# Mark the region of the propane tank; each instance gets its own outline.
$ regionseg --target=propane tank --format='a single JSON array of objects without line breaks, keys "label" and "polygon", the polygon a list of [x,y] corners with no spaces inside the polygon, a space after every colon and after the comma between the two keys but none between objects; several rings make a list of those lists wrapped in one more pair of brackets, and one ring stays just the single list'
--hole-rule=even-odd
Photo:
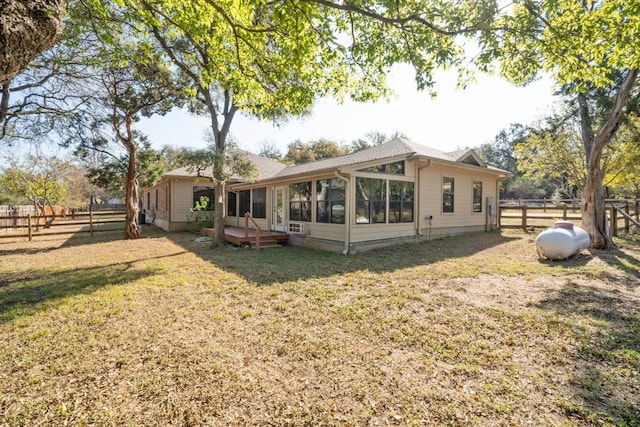
[{"label": "propane tank", "polygon": [[590,236],[583,228],[576,226],[571,221],[557,221],[554,226],[545,230],[538,235],[535,241],[537,251],[540,256],[552,260],[562,260],[576,254],[590,246]]}]

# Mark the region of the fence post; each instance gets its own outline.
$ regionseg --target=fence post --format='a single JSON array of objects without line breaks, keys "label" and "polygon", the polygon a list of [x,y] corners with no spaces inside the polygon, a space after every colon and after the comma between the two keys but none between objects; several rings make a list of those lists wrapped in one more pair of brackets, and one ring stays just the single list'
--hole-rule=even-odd
[{"label": "fence post", "polygon": [[625,204],[625,212],[627,215],[624,220],[625,220],[625,233],[628,234],[629,234],[630,230],[630,223],[628,218],[630,211],[630,202],[627,200]]},{"label": "fence post", "polygon": [[635,218],[637,222],[640,222],[640,215],[639,211],[640,203],[640,199],[636,199],[635,202],[635,208],[634,210],[635,214]]},{"label": "fence post", "polygon": [[93,211],[91,210],[89,211],[90,229],[90,236],[93,237]]},{"label": "fence post", "polygon": [[547,213],[546,212],[546,207],[547,201],[546,196],[543,200],[543,212]]},{"label": "fence post", "polygon": [[32,217],[30,213],[28,216],[28,241],[32,241]]},{"label": "fence post", "polygon": [[522,229],[525,230],[527,229],[527,206],[525,205],[521,207],[522,217]]},{"label": "fence post", "polygon": [[563,220],[567,220],[567,205],[565,202],[563,205]]},{"label": "fence post", "polygon": [[611,205],[611,226],[612,236],[617,237],[618,233],[617,231],[618,225],[617,215],[617,211],[614,207],[613,202]]}]

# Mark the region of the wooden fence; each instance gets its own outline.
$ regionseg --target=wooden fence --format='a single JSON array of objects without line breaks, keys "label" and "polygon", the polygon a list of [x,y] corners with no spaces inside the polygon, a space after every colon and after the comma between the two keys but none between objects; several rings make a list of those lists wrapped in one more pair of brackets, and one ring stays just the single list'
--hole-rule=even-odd
[{"label": "wooden fence", "polygon": [[31,241],[34,237],[82,233],[90,233],[92,236],[94,232],[119,230],[124,228],[125,214],[123,211],[102,211],[98,212],[75,212],[72,214],[41,217],[32,215],[13,216],[0,216],[0,238],[15,238],[26,237]]},{"label": "wooden fence", "polygon": [[[569,220],[580,225],[582,217],[581,216],[580,201],[573,200],[555,204],[547,200],[519,200],[517,201],[501,201],[498,219],[500,228],[513,228],[532,229],[551,226],[556,220]],[[611,235],[617,236],[620,229],[629,234],[632,230],[640,231],[640,199],[609,199],[605,201]]]}]

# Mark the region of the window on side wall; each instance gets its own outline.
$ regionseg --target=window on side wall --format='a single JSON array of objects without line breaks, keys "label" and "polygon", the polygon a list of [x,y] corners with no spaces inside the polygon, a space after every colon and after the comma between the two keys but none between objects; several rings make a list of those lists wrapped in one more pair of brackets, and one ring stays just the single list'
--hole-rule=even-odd
[{"label": "window on side wall", "polygon": [[227,203],[227,216],[234,217],[238,216],[237,215],[237,194],[234,192],[228,192]]},{"label": "window on side wall", "polygon": [[482,189],[483,185],[482,181],[474,181],[473,184],[473,211],[474,213],[478,213],[482,212]]},{"label": "window on side wall", "polygon": [[289,219],[292,221],[296,221],[311,222],[311,181],[308,182],[297,183],[289,185]]},{"label": "window on side wall", "polygon": [[253,190],[252,215],[255,218],[266,218],[266,188],[258,188]]},{"label": "window on side wall", "polygon": [[386,186],[386,180],[369,178],[364,178],[358,177],[356,180],[356,224],[363,224],[386,223],[386,205],[387,201]]},{"label": "window on side wall", "polygon": [[[193,203],[192,208],[195,210],[201,210],[212,211],[214,208],[214,186],[197,185],[193,185]],[[156,205],[157,203],[157,195],[156,197]]]},{"label": "window on side wall", "polygon": [[389,191],[390,195],[389,200],[389,223],[408,222],[413,222],[414,218],[414,182],[389,181]]},{"label": "window on side wall", "polygon": [[442,212],[446,213],[450,213],[454,212],[454,192],[455,182],[454,178],[450,177],[443,177],[442,184]]},{"label": "window on side wall", "polygon": [[251,212],[251,194],[250,190],[243,190],[238,192],[239,200],[239,216],[244,217],[247,212]]},{"label": "window on side wall", "polygon": [[318,180],[316,183],[316,222],[323,223],[328,223],[345,224],[345,184],[343,180],[336,178],[332,179]]}]

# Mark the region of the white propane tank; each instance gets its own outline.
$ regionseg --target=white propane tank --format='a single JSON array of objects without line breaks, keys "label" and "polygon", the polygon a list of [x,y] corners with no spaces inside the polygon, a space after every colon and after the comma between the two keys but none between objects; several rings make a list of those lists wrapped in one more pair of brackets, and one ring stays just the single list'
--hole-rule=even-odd
[{"label": "white propane tank", "polygon": [[537,251],[540,256],[552,260],[558,260],[565,259],[573,255],[590,246],[590,236],[583,228],[576,226],[570,221],[557,221],[552,228],[549,228],[540,233],[535,240]]}]

